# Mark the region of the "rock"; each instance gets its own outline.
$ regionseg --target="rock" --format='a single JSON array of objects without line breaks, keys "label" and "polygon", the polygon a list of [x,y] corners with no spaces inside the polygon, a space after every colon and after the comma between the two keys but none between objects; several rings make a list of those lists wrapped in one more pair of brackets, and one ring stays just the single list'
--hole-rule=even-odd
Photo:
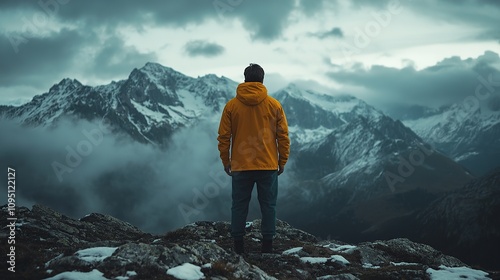
[{"label": "rock", "polygon": [[[342,280],[365,279],[429,279],[429,272],[452,267],[468,267],[463,262],[451,256],[447,256],[427,245],[416,243],[406,239],[396,239],[362,243],[354,245],[332,240],[319,240],[315,237],[282,221],[277,221],[277,234],[274,244],[275,254],[260,254],[260,219],[248,224],[245,239],[247,254],[241,256],[233,253],[229,222],[219,221],[214,222],[202,221],[187,225],[177,230],[161,235],[144,233],[132,225],[107,215],[93,213],[77,221],[41,205],[34,205],[31,210],[25,207],[16,208],[17,225],[15,233],[16,242],[15,251],[15,274],[4,269],[1,279],[43,279],[53,277],[88,277],[97,275],[109,279],[175,279],[166,271],[179,267],[194,267],[208,279],[337,279]],[[8,210],[6,205],[1,210],[1,219],[7,220]],[[7,238],[11,233],[7,227],[0,231],[2,237]],[[7,242],[2,242],[1,249],[8,253]],[[498,273],[490,272],[490,277],[498,277]]]}]

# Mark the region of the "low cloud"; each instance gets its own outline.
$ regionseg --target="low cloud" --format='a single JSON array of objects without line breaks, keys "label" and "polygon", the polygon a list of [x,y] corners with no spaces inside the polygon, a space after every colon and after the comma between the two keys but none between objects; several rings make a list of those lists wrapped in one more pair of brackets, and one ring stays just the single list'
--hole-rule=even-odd
[{"label": "low cloud", "polygon": [[214,57],[220,55],[225,51],[224,47],[215,43],[210,42],[201,40],[195,40],[193,41],[189,41],[189,42],[185,44],[185,50],[188,55],[193,57],[197,56]]},{"label": "low cloud", "polygon": [[[131,223],[148,232],[161,233],[198,220],[229,220],[230,198],[230,179],[223,171],[218,155],[214,123],[201,123],[194,127],[180,130],[173,136],[171,146],[166,150],[133,141],[126,136],[112,133],[95,122],[77,121],[64,121],[55,128],[48,129],[21,127],[16,123],[1,121],[0,129],[11,132],[11,137],[0,137],[0,158],[2,158],[2,171],[10,167],[16,169],[16,200],[19,206],[30,206],[36,203],[43,204],[74,218],[79,218],[91,212],[97,212],[109,214]],[[6,172],[2,172],[0,177],[6,180]]]}]

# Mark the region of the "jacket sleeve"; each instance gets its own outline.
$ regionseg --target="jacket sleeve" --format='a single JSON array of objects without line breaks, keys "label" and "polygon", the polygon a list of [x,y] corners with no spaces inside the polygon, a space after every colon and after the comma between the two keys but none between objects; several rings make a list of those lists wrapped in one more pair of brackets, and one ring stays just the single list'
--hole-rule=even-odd
[{"label": "jacket sleeve", "polygon": [[230,157],[231,135],[231,117],[229,109],[227,103],[222,114],[218,131],[218,149],[220,153],[220,157],[222,161],[224,168],[230,164]]},{"label": "jacket sleeve", "polygon": [[285,166],[288,159],[290,148],[290,141],[288,133],[288,126],[286,116],[282,107],[280,106],[278,113],[276,136],[277,140],[279,157],[278,163],[281,167]]}]

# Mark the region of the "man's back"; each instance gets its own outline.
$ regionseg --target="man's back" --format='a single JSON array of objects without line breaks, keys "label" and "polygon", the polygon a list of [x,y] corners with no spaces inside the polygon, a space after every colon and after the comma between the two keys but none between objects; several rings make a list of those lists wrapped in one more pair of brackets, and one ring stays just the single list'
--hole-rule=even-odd
[{"label": "man's back", "polygon": [[[279,164],[278,159],[278,153],[283,167],[287,159],[289,146],[287,121],[281,105],[278,101],[267,94],[267,90],[263,84],[258,82],[247,82],[239,85],[237,89],[237,96],[228,102],[224,110],[219,131],[219,150],[225,150],[229,149],[227,140],[231,139],[232,144],[231,149],[231,166],[233,171],[254,170],[276,170]],[[277,150],[282,146],[282,151]]]}]

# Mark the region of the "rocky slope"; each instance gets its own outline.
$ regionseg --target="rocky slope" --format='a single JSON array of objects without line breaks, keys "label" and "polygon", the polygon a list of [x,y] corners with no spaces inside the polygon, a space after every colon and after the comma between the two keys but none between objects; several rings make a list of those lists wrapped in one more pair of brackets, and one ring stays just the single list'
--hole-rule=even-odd
[{"label": "rocky slope", "polygon": [[[142,232],[133,226],[110,216],[94,213],[77,220],[70,218],[41,205],[34,205],[31,210],[24,207],[9,209],[5,206],[1,208],[1,219],[16,218],[15,228],[4,227],[1,231],[2,241],[1,245],[2,252],[14,252],[15,256],[2,271],[2,279],[456,279],[497,279],[500,275],[494,272],[486,272],[470,268],[458,259],[443,254],[429,246],[412,242],[407,239],[398,239],[370,242],[353,245],[331,240],[321,240],[303,231],[294,228],[285,222],[279,220],[274,254],[259,254],[259,220],[248,224],[246,242],[249,253],[242,256],[237,255],[231,250],[232,241],[229,235],[229,224],[225,222],[198,222],[162,235],[154,235]],[[15,244],[7,245],[8,236],[14,236]],[[15,211],[12,216],[9,211]]]},{"label": "rocky slope", "polygon": [[425,225],[419,240],[439,248],[470,263],[479,263],[488,268],[500,269],[499,261],[500,257],[500,221],[498,217],[500,210],[500,168],[470,182],[460,189],[452,192],[435,201],[423,211],[416,216],[416,224]]}]

